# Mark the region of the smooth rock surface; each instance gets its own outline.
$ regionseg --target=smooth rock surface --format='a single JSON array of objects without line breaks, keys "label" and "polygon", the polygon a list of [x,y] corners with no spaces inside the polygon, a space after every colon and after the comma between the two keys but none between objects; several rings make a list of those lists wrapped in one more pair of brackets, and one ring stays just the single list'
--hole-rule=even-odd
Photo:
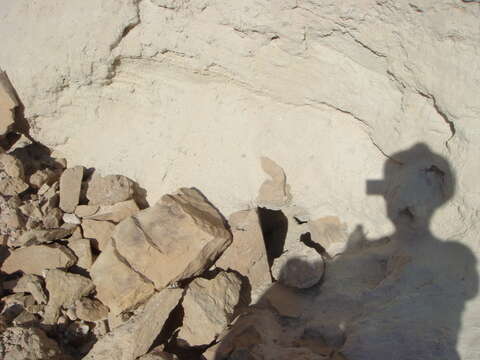
[{"label": "smooth rock surface", "polygon": [[78,166],[66,169],[62,174],[60,178],[60,202],[59,207],[65,212],[69,213],[73,213],[75,209],[79,202],[82,181],[84,169],[82,166]]},{"label": "smooth rock surface", "polygon": [[115,315],[132,308],[149,298],[153,294],[154,290],[153,285],[142,277],[123,261],[116,251],[111,241],[110,241],[102,252],[95,261],[90,270],[90,274],[95,285],[97,293],[97,298],[104,304],[109,307],[110,311]]},{"label": "smooth rock surface", "polygon": [[77,259],[72,251],[63,245],[54,244],[52,245],[35,245],[17,249],[13,251],[1,266],[1,270],[7,273],[12,273],[20,270],[26,274],[32,274],[41,275],[43,270],[47,269],[64,268],[68,268],[75,264]]},{"label": "smooth rock surface", "polygon": [[182,289],[165,289],[155,295],[146,303],[142,312],[132,317],[124,324],[118,327],[100,339],[85,358],[87,360],[133,360],[147,352],[162,329],[170,313],[177,305],[182,295]]},{"label": "smooth rock surface", "polygon": [[161,289],[174,282],[200,274],[229,246],[232,240],[232,235],[225,227],[223,218],[213,206],[195,189],[183,188],[173,195],[166,195],[156,204],[123,221],[116,226],[113,236],[117,251],[123,256],[133,269],[152,281],[157,289]]}]

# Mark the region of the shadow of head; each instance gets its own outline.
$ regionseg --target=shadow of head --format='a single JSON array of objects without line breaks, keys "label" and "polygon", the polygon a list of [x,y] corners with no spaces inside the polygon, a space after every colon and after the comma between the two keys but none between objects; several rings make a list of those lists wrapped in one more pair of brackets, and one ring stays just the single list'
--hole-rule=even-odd
[{"label": "shadow of head", "polygon": [[381,195],[385,198],[387,209],[387,215],[396,226],[405,220],[422,227],[427,227],[435,210],[452,198],[455,190],[455,177],[447,160],[440,155],[435,153],[425,144],[419,143],[404,151],[392,155],[391,159],[384,164],[384,180],[367,180],[367,195]]}]

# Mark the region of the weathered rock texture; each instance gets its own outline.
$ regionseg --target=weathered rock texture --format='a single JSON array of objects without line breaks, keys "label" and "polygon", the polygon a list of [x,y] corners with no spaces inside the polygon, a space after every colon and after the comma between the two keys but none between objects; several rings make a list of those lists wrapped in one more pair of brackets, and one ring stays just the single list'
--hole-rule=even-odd
[{"label": "weathered rock texture", "polygon": [[226,228],[222,216],[197,190],[184,188],[174,195],[164,195],[158,203],[132,217],[128,218],[116,226],[113,236],[116,249],[126,260],[134,270],[152,281],[157,289],[161,289],[172,283],[200,274],[214,262],[232,241],[232,235]]}]

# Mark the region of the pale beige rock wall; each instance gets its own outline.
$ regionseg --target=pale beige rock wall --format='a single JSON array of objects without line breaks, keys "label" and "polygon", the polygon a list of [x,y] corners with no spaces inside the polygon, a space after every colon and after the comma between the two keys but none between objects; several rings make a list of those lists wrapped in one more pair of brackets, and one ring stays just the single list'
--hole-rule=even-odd
[{"label": "pale beige rock wall", "polygon": [[[254,205],[257,191],[265,177],[260,166],[260,156],[267,156],[285,168],[294,203],[313,219],[324,216],[338,216],[351,233],[356,224],[363,224],[370,237],[382,236],[392,230],[381,197],[366,197],[364,181],[381,177],[385,157],[421,141],[449,160],[458,180],[454,198],[434,216],[433,231],[439,238],[460,240],[478,254],[480,188],[478,184],[480,135],[479,57],[480,47],[480,4],[453,0],[398,1],[258,0],[233,1],[117,0],[64,2],[52,0],[37,2],[21,0],[2,3],[0,10],[0,66],[6,71],[22,100],[34,137],[64,153],[70,163],[98,168],[103,174],[118,173],[132,177],[147,189],[150,202],[181,186],[197,186],[225,215]],[[478,300],[467,304],[458,347],[465,359],[475,359],[479,352],[474,340],[479,337],[480,305]]]}]

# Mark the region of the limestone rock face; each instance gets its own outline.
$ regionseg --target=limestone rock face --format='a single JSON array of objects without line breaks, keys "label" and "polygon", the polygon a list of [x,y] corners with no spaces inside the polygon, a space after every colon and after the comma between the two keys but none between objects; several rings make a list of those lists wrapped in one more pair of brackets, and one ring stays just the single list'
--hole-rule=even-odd
[{"label": "limestone rock face", "polygon": [[2,265],[1,270],[7,273],[12,273],[20,270],[21,271],[27,274],[34,274],[41,275],[43,270],[59,268],[68,268],[75,264],[77,259],[71,250],[62,245],[53,244],[51,245],[34,245],[14,250]]},{"label": "limestone rock face", "polygon": [[156,204],[123,221],[116,226],[113,236],[118,253],[131,265],[133,269],[152,281],[157,289],[161,289],[171,283],[200,274],[219,256],[232,241],[232,235],[225,227],[223,219],[216,209],[206,201],[197,190],[182,188],[178,193],[171,195],[166,195]]},{"label": "limestone rock face", "polygon": [[79,202],[79,200],[84,169],[80,165],[72,168],[66,169],[62,174],[60,178],[60,208],[64,211],[68,213],[73,213],[75,209]]},{"label": "limestone rock face", "polygon": [[90,239],[70,239],[68,242],[68,246],[74,253],[78,260],[76,265],[87,270],[89,270],[92,265],[93,261]]},{"label": "limestone rock face", "polygon": [[241,281],[234,273],[220,272],[213,279],[209,280],[201,278],[197,278],[189,285],[182,303],[185,313],[182,327],[178,335],[180,344],[185,343],[191,346],[197,346],[210,344],[226,327],[232,318],[234,313],[235,307],[238,303],[240,298]]},{"label": "limestone rock face", "polygon": [[102,220],[111,221],[115,223],[118,223],[126,218],[135,214],[140,210],[134,199],[119,202],[113,205],[106,205],[99,207],[97,211],[90,215],[84,217],[94,220]]},{"label": "limestone rock face", "polygon": [[159,293],[155,294],[145,305],[142,312],[132,317],[125,323],[103,337],[97,342],[89,353],[85,358],[87,360],[133,360],[147,352],[162,329],[170,313],[177,305],[182,295],[182,289],[164,289]]},{"label": "limestone rock face", "polygon": [[265,289],[272,281],[263,237],[257,212],[253,209],[235,213],[230,216],[229,223],[233,236],[233,241],[214,265],[225,270],[234,270],[248,278],[250,285],[252,289],[253,295],[260,296]]},{"label": "limestone rock face", "polygon": [[154,286],[129,267],[117,253],[112,243],[110,241],[92,266],[90,272],[92,279],[96,287],[97,296],[100,301],[107,306],[114,315],[118,314],[133,307],[149,298],[154,293]]}]

